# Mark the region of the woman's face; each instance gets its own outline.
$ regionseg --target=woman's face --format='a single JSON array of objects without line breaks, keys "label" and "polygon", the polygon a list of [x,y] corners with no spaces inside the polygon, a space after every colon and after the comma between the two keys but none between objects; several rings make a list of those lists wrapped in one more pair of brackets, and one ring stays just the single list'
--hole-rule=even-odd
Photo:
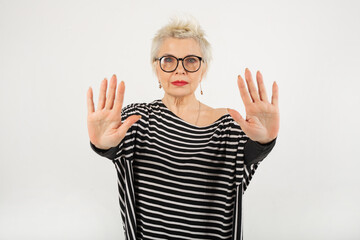
[{"label": "woman's face", "polygon": [[[156,73],[159,80],[166,94],[176,97],[184,97],[193,94],[197,88],[206,70],[206,65],[202,62],[199,70],[195,72],[187,72],[184,68],[181,60],[179,63],[175,71],[171,72],[164,72],[160,67],[160,62],[156,60]],[[178,58],[183,58],[189,55],[195,55],[201,57],[203,57],[201,53],[200,47],[198,43],[194,39],[190,38],[183,39],[171,38],[166,38],[163,42],[159,50],[157,57],[161,57],[165,55],[172,55]],[[175,85],[174,82],[176,81],[185,81],[188,83],[184,85]]]}]

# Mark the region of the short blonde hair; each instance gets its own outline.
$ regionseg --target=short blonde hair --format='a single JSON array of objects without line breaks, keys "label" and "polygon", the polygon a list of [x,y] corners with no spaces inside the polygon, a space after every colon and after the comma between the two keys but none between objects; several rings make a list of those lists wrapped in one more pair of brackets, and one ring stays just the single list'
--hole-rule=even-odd
[{"label": "short blonde hair", "polygon": [[206,36],[204,31],[196,19],[188,16],[188,18],[175,17],[171,18],[169,23],[158,30],[152,41],[151,52],[151,62],[154,73],[157,65],[154,62],[155,58],[156,58],[162,43],[163,43],[164,39],[171,37],[181,39],[187,38],[191,38],[197,41],[200,47],[201,51],[203,55],[203,59],[207,67],[212,59],[211,47],[210,43],[206,40],[205,36]]}]

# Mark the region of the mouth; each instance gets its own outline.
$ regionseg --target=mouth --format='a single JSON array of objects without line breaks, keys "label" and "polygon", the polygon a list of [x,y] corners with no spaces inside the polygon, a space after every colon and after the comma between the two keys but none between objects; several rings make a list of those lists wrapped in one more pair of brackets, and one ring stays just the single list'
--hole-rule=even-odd
[{"label": "mouth", "polygon": [[178,86],[182,86],[188,84],[188,82],[183,80],[178,80],[171,82],[172,84]]}]

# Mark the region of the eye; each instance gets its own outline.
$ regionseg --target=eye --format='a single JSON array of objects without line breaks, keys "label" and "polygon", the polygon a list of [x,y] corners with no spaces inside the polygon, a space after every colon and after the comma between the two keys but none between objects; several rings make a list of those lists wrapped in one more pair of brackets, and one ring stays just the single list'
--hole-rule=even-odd
[{"label": "eye", "polygon": [[186,62],[189,63],[195,63],[199,60],[197,58],[193,57],[188,57],[187,59],[186,57]]},{"label": "eye", "polygon": [[172,57],[164,57],[163,60],[165,63],[172,63],[174,60],[174,58]]}]

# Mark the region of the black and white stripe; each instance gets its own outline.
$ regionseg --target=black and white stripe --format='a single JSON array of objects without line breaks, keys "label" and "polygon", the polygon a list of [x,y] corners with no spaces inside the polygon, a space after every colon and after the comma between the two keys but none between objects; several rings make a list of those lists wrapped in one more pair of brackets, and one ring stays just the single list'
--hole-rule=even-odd
[{"label": "black and white stripe", "polygon": [[242,239],[242,196],[260,162],[248,165],[244,164],[244,145],[249,139],[228,113],[206,127],[198,127],[190,124],[179,118],[164,105],[161,100],[156,100],[150,103],[135,103],[127,105],[122,111],[122,120],[133,114],[142,115],[141,119],[130,128],[122,142],[116,147],[108,151],[106,157],[112,160],[115,165],[118,177],[119,200],[126,239],[230,239]]}]

